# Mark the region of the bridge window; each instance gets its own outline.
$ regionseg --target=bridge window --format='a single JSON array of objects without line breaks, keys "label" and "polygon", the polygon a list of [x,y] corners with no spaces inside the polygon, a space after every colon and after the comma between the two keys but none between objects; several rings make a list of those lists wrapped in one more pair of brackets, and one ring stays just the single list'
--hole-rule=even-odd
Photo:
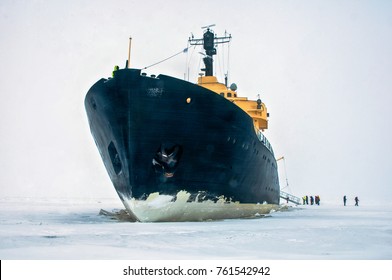
[{"label": "bridge window", "polygon": [[229,91],[227,94],[227,97],[232,97],[232,95]]},{"label": "bridge window", "polygon": [[221,96],[225,96],[225,95],[222,91],[220,94]]}]

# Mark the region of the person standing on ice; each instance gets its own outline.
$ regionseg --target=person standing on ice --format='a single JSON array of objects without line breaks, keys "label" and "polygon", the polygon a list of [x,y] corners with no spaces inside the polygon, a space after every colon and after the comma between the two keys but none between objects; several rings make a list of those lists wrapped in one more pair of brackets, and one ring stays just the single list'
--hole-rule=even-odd
[{"label": "person standing on ice", "polygon": [[315,203],[318,205],[320,205],[320,198],[317,194],[317,196],[315,196]]},{"label": "person standing on ice", "polygon": [[314,200],[313,196],[310,196],[310,201],[312,206],[314,204]]},{"label": "person standing on ice", "polygon": [[345,194],[343,198],[344,206],[346,206],[346,203],[347,199]]},{"label": "person standing on ice", "polygon": [[359,200],[358,197],[355,197],[355,206],[359,206],[358,205]]}]

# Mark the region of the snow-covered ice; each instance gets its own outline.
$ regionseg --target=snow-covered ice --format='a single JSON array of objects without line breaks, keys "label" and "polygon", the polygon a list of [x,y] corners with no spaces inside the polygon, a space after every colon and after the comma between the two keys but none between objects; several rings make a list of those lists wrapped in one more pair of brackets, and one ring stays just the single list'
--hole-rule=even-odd
[{"label": "snow-covered ice", "polygon": [[0,198],[0,259],[94,259],[224,259],[319,260],[329,259],[342,260],[350,259],[355,260],[362,259],[367,260],[392,259],[392,205],[374,205],[346,206],[330,204],[318,206],[298,206],[289,211],[272,213],[265,218],[224,220],[204,222],[136,223],[120,222],[98,214],[100,210],[124,209],[119,199],[68,199]]}]

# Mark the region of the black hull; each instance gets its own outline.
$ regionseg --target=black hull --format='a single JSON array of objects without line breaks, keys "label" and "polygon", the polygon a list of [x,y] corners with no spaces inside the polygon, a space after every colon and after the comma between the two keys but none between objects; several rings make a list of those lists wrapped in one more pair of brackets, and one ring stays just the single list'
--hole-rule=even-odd
[{"label": "black hull", "polygon": [[252,119],[242,110],[220,95],[192,83],[162,75],[155,78],[140,75],[140,70],[126,69],[117,71],[113,79],[100,79],[87,93],[85,104],[91,131],[114,186],[121,199],[146,199],[149,194],[158,192],[162,194],[175,196],[179,191],[184,190],[191,194],[190,201],[215,200],[223,196],[229,201],[237,201],[243,203],[260,203],[279,204],[279,185],[276,161],[269,144],[260,140],[255,131]]}]

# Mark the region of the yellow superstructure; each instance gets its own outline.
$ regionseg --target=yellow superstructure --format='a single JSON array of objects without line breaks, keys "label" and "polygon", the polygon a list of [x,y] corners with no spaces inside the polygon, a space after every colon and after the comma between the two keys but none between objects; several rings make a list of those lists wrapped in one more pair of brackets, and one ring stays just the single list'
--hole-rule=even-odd
[{"label": "yellow superstructure", "polygon": [[253,120],[255,128],[263,131],[263,130],[268,128],[268,119],[267,109],[264,103],[259,99],[257,101],[249,100],[245,97],[237,97],[236,87],[227,88],[224,84],[218,82],[217,78],[214,76],[202,76],[198,78],[198,85],[208,89],[224,97],[229,100],[235,104],[248,114]]}]

